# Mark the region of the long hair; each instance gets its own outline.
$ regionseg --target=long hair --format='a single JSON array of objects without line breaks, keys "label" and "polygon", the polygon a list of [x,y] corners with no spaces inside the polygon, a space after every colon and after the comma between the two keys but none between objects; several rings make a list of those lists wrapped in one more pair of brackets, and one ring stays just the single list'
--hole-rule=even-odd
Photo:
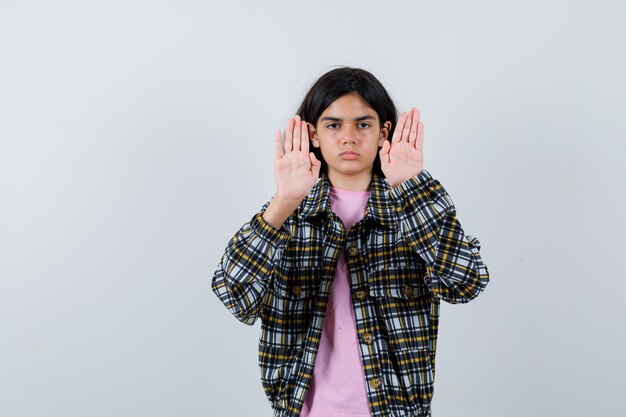
[{"label": "long hair", "polygon": [[[395,105],[386,90],[377,78],[369,72],[360,68],[340,67],[327,72],[316,81],[305,96],[297,112],[302,119],[313,124],[317,128],[318,121],[322,113],[337,99],[348,94],[356,93],[377,113],[381,127],[384,122],[389,121],[392,126],[387,138],[390,142],[397,122],[397,113]],[[321,172],[326,172],[327,168],[326,162],[323,158],[320,148],[315,148],[310,143],[310,149],[321,162]],[[380,163],[380,158],[377,153],[372,170],[380,176],[384,177]]]}]

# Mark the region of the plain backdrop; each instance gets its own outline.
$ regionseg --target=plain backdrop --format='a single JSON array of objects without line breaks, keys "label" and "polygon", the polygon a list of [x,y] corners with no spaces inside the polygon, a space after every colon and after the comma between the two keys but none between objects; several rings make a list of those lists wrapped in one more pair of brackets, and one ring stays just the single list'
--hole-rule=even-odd
[{"label": "plain backdrop", "polygon": [[289,1],[0,1],[0,417],[203,416],[272,416],[261,386],[257,357],[258,324],[249,328],[233,318],[210,290],[211,278],[228,240],[273,195],[273,136],[295,112],[305,92],[321,74],[339,65],[363,67],[375,74],[388,89],[400,111],[418,107],[425,127],[424,166],[450,193],[464,230],[479,237],[492,280],[483,295],[467,305],[442,305],[433,416],[625,416],[625,308],[626,96],[624,48],[626,6],[623,1],[321,1],[304,3]]}]

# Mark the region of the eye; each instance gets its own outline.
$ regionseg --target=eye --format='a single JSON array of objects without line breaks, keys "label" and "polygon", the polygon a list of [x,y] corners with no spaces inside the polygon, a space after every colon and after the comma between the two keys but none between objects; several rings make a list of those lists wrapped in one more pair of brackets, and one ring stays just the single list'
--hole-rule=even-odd
[{"label": "eye", "polygon": [[326,127],[330,129],[335,129],[339,126],[338,123],[331,123],[326,126]]},{"label": "eye", "polygon": [[372,126],[370,124],[365,122],[362,122],[358,124],[358,127],[361,128],[366,129]]}]

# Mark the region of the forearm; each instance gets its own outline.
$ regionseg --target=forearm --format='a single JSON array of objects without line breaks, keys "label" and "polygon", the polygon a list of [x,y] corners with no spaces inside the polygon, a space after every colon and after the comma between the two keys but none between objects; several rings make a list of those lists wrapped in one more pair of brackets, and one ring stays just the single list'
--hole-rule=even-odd
[{"label": "forearm", "polygon": [[420,256],[426,264],[432,266],[436,261],[439,242],[440,229],[449,213],[455,210],[452,200],[437,180],[433,178],[429,172],[422,170],[419,174],[403,182],[390,191],[390,197],[394,205],[403,229],[403,232],[408,239],[408,243]]},{"label": "forearm", "polygon": [[475,298],[488,284],[488,273],[480,255],[478,239],[470,235],[466,235],[456,216],[456,210],[450,197],[440,183],[432,178],[429,173],[422,171],[422,173],[400,185],[397,189],[391,190],[391,197],[395,204],[402,226],[403,233],[409,244],[425,263],[426,269],[425,282],[439,298],[452,303],[463,303]]},{"label": "forearm", "polygon": [[262,307],[263,298],[272,281],[274,264],[281,256],[291,236],[283,230],[278,230],[266,223],[261,214],[257,213],[252,219],[241,228],[229,242],[217,269],[214,274],[212,284],[213,291],[232,314],[246,324],[253,324],[256,320]]},{"label": "forearm", "polygon": [[280,229],[284,223],[294,212],[302,201],[302,199],[284,199],[275,195],[271,200],[269,205],[263,214],[263,219],[269,224],[275,228]]}]

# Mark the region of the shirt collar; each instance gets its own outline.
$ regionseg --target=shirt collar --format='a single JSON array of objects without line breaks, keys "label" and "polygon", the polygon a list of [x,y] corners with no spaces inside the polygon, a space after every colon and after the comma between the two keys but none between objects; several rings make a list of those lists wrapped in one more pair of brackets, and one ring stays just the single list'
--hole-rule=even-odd
[{"label": "shirt collar", "polygon": [[[391,187],[386,180],[374,173],[370,185],[370,195],[366,206],[365,219],[370,219],[382,225],[393,229],[397,228],[397,219],[395,210],[388,196],[388,193]],[[302,219],[316,216],[321,214],[330,212],[330,182],[327,174],[322,174],[314,186],[309,194],[304,200],[298,215]]]}]

